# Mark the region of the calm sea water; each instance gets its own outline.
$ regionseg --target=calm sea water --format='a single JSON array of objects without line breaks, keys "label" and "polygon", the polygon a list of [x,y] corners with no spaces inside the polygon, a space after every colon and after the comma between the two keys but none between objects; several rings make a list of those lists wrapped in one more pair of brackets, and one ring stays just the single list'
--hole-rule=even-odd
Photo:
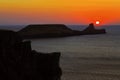
[{"label": "calm sea water", "polygon": [[[72,37],[57,38],[47,39],[36,39],[32,40],[32,48],[38,51],[43,52],[60,52],[65,55],[67,56],[74,57],[120,57],[120,28],[119,26],[115,26],[109,27],[106,26],[107,34],[93,35],[76,36]],[[73,29],[75,29],[80,30],[85,28],[81,27],[83,28],[75,26],[69,26]]]}]

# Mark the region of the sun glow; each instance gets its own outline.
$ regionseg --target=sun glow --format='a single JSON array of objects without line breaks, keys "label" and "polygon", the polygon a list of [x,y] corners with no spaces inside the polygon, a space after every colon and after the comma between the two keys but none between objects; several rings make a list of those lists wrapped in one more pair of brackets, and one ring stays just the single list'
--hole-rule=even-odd
[{"label": "sun glow", "polygon": [[109,24],[115,23],[120,24],[120,0],[0,0],[0,24],[21,24],[38,23],[56,23],[73,24],[89,24],[89,22],[91,22],[98,26],[100,25]]}]

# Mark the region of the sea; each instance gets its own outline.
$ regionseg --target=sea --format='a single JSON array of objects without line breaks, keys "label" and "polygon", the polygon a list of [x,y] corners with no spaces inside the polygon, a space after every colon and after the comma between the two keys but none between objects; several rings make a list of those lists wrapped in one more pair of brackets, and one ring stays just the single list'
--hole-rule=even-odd
[{"label": "sea", "polygon": [[[63,71],[63,73],[62,80],[100,80],[104,80],[97,77],[96,79],[94,78],[89,79],[91,78],[85,79],[82,75],[82,79],[81,79],[80,74],[79,74],[82,68],[80,68],[81,64],[86,64],[90,64],[97,59],[109,59],[107,58],[114,59],[119,59],[120,57],[120,25],[103,25],[95,28],[102,29],[100,28],[105,28],[107,33],[106,34],[88,35],[73,36],[69,37],[56,38],[38,39],[28,39],[31,40],[31,45],[33,50],[35,50],[39,52],[51,53],[52,52],[61,52],[60,65]],[[18,31],[26,26],[24,25],[0,25],[0,28],[3,29],[7,29],[11,30]],[[80,31],[84,30],[87,26],[88,25],[66,25],[70,28],[74,30],[80,30]],[[110,77],[105,77],[105,80],[116,80],[118,80],[114,78],[112,79],[107,79]],[[94,60],[92,61],[89,63],[89,60]],[[97,61],[100,63],[102,63],[102,61]],[[91,69],[90,66],[89,68]],[[81,60],[82,58],[82,62]],[[108,63],[107,61],[106,63]]]}]

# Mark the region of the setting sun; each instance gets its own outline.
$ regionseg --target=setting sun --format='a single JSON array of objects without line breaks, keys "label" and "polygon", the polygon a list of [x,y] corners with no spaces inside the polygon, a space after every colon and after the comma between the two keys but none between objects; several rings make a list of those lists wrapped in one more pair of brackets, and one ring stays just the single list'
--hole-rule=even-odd
[{"label": "setting sun", "polygon": [[100,22],[98,21],[96,21],[96,24],[100,24]]}]

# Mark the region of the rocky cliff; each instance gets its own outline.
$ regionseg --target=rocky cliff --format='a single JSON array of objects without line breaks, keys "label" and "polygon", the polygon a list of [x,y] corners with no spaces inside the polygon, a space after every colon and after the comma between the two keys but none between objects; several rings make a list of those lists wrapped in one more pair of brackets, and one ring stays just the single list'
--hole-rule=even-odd
[{"label": "rocky cliff", "polygon": [[0,30],[0,75],[0,80],[59,80],[62,74],[61,69],[59,65],[60,53],[58,52],[49,53],[45,53],[37,52],[31,49],[31,42],[29,41],[23,41],[23,40],[16,32],[5,30]]}]

